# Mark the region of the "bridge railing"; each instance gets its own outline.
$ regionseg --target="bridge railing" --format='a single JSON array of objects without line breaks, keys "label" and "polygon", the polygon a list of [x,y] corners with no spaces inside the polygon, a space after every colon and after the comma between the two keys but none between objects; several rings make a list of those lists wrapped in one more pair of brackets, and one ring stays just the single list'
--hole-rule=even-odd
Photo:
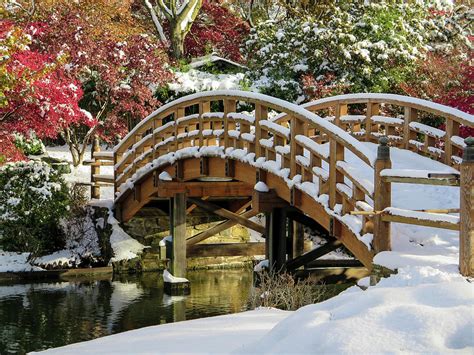
[{"label": "bridge railing", "polygon": [[[474,127],[474,116],[456,109],[425,100],[393,94],[373,94],[369,93],[342,95],[321,99],[307,103],[302,106],[344,129],[360,141],[375,142],[382,136],[388,137],[391,146],[408,149],[458,168],[462,160],[462,151],[466,145],[460,135],[460,127]],[[283,123],[289,119],[283,114],[276,118],[274,122]],[[436,127],[426,123],[431,121],[437,123]]]}]

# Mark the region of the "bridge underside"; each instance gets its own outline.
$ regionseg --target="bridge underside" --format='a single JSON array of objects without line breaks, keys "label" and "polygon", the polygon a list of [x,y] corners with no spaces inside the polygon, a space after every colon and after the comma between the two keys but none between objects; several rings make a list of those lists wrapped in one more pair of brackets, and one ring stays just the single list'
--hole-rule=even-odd
[{"label": "bridge underside", "polygon": [[[325,208],[312,197],[299,189],[289,188],[283,178],[269,172],[239,161],[217,157],[203,157],[183,159],[149,172],[135,182],[133,188],[126,191],[115,201],[115,216],[122,222],[128,221],[145,206],[155,203],[171,206],[169,210],[172,222],[171,231],[174,239],[173,248],[184,260],[188,249],[188,255],[213,256],[238,252],[238,246],[214,246],[214,253],[211,245],[197,244],[203,240],[238,223],[260,233],[266,238],[265,254],[273,267],[294,270],[344,245],[368,270],[372,267],[372,254],[350,229],[338,219],[328,213]],[[182,227],[188,214],[196,207],[219,216],[228,220],[212,228],[186,240],[185,231]],[[317,230],[319,235],[328,241],[325,245],[303,254],[303,233],[301,227],[305,225]],[[249,219],[260,213],[266,213],[266,227],[261,226]],[[271,191],[259,192],[253,189],[258,181],[264,182]],[[255,245],[251,251],[257,255],[262,253],[262,247]],[[172,178],[169,182],[162,179],[165,175]],[[175,270],[176,276],[183,276],[181,271]],[[186,268],[182,262],[178,269]]]}]

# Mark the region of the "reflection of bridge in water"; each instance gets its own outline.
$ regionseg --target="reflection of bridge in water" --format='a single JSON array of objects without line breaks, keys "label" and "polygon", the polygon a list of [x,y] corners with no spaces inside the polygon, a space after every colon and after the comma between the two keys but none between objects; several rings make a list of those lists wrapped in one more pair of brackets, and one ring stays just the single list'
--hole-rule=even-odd
[{"label": "reflection of bridge in water", "polygon": [[[299,106],[264,95],[237,91],[199,93],[184,97],[163,106],[141,122],[114,149],[112,153],[94,152],[92,197],[98,197],[100,184],[112,183],[115,187],[115,216],[122,221],[128,221],[145,206],[154,206],[168,212],[171,216],[172,252],[172,270],[176,276],[184,276],[187,256],[250,255],[265,254],[272,268],[294,270],[304,266],[316,267],[354,265],[360,263],[370,271],[374,254],[391,248],[390,224],[394,222],[449,229],[460,231],[461,270],[465,274],[473,274],[473,148],[471,140],[463,141],[459,135],[460,126],[474,127],[474,117],[455,109],[425,101],[396,95],[374,94],[341,95]],[[392,183],[411,184],[413,192],[419,184],[461,186],[461,201],[457,209],[413,211],[409,205],[394,209],[392,202]],[[200,244],[203,240],[238,223],[263,234],[266,239],[265,244]],[[227,220],[186,240],[186,218],[196,207]],[[310,226],[327,240],[325,244],[304,254],[302,226]],[[343,245],[354,255],[355,260],[328,261],[320,258]],[[428,170],[392,169],[392,163],[403,168],[414,157],[424,156],[423,164]],[[428,116],[444,119],[444,130],[421,123]],[[114,164],[114,176],[105,176],[100,174],[100,164]],[[266,227],[259,225],[250,219],[261,212],[266,214]],[[394,162],[389,146],[403,159]],[[243,107],[255,114],[236,112]],[[269,113],[279,113],[270,118]]]}]

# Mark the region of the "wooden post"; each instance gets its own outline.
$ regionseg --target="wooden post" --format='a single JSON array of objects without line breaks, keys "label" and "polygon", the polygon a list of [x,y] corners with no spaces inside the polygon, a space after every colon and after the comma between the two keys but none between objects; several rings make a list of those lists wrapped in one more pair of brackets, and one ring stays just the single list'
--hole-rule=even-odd
[{"label": "wooden post", "polygon": [[[379,145],[377,155],[377,159],[375,163],[374,180],[375,189],[374,194],[374,211],[381,211],[391,206],[391,182],[386,182],[381,178],[380,173],[382,170],[391,168],[390,151],[388,144],[389,141],[387,137],[381,137],[379,140]],[[386,222],[382,221],[382,214],[374,216],[374,248],[376,253],[383,251],[391,250],[390,222]]]},{"label": "wooden post", "polygon": [[262,131],[260,127],[260,120],[266,120],[268,117],[268,111],[267,107],[263,106],[259,103],[258,102],[255,106],[255,143],[254,141],[255,147],[255,159],[256,159],[262,156],[262,148],[260,144],[260,142]]},{"label": "wooden post", "polygon": [[293,230],[292,237],[293,237],[292,244],[293,245],[292,250],[292,257],[295,258],[303,254],[304,250],[304,226],[300,223],[296,221],[293,220],[292,223]]},{"label": "wooden post", "polygon": [[228,131],[232,129],[235,129],[235,124],[233,121],[229,122],[228,114],[232,112],[236,112],[236,100],[227,100],[227,99],[223,101],[224,103],[224,144],[225,148],[229,147],[230,146],[229,142],[229,138]]},{"label": "wooden post", "polygon": [[292,117],[290,124],[290,132],[291,136],[290,141],[290,178],[292,178],[298,173],[297,169],[297,165],[296,158],[299,155],[303,155],[303,148],[296,141],[296,135],[304,135],[304,123],[296,117]]},{"label": "wooden post", "polygon": [[337,192],[337,183],[344,183],[344,177],[342,173],[337,169],[337,161],[344,161],[344,146],[339,143],[333,138],[329,143],[330,147],[329,168],[329,204],[331,209],[334,209],[336,204],[342,204],[342,199],[341,195]]},{"label": "wooden post", "polygon": [[[92,165],[91,166],[91,199],[100,199],[100,188],[95,181],[94,176],[95,175],[101,174],[100,173],[100,161],[93,161]],[[100,150],[100,145],[99,140],[97,134],[92,141],[91,154],[91,160],[94,160],[94,153],[99,152]]]},{"label": "wooden post", "polygon": [[470,137],[465,140],[466,146],[463,153],[463,160],[460,167],[460,232],[459,255],[459,266],[461,274],[468,277],[474,277],[474,137]]},{"label": "wooden post", "polygon": [[270,270],[277,272],[280,272],[286,261],[286,214],[284,209],[280,208],[274,208],[270,214],[270,218],[266,221],[269,223],[267,240],[268,246],[268,257]]},{"label": "wooden post", "polygon": [[172,249],[171,272],[175,277],[185,277],[186,271],[186,193],[178,193],[170,200],[171,204],[170,208],[171,216],[170,214],[172,241]]},{"label": "wooden post", "polygon": [[449,166],[453,165],[452,156],[457,154],[459,150],[452,144],[451,137],[459,135],[460,124],[448,117],[446,120],[446,134],[444,138],[445,147],[444,148],[445,154],[445,158],[444,163]]},{"label": "wooden post", "polygon": [[372,140],[372,131],[373,127],[372,120],[372,116],[378,115],[379,113],[380,108],[378,103],[367,102],[367,107],[365,123],[365,141],[367,142],[371,142]]},{"label": "wooden post", "polygon": [[405,149],[409,149],[410,147],[409,141],[412,139],[416,139],[416,133],[411,131],[410,128],[409,123],[417,121],[418,117],[418,110],[410,107],[405,107],[404,112],[404,118],[403,139],[403,146]]}]

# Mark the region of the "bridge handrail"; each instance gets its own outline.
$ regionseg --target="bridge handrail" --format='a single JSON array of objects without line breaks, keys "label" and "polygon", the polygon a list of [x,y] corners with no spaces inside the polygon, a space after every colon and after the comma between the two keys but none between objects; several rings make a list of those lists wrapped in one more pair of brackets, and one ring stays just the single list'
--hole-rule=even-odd
[{"label": "bridge handrail", "polygon": [[129,132],[114,149],[114,152],[119,152],[130,146],[130,141],[134,137],[141,131],[145,131],[151,127],[152,120],[159,115],[165,116],[170,113],[176,108],[185,105],[190,106],[206,99],[212,99],[212,101],[227,100],[248,101],[255,104],[262,103],[269,108],[282,112],[289,111],[296,115],[307,123],[312,124],[325,131],[350,149],[353,149],[355,154],[361,157],[368,165],[373,165],[375,158],[371,151],[361,144],[349,134],[343,130],[302,107],[267,95],[252,92],[235,90],[220,90],[216,91],[211,91],[201,92],[185,96],[162,106],[149,115]]},{"label": "bridge handrail", "polygon": [[[399,146],[436,159],[458,168],[461,161],[460,155],[465,145],[459,134],[460,125],[474,128],[474,115],[462,111],[451,107],[421,99],[395,94],[371,93],[359,93],[333,96],[305,103],[301,106],[313,112],[329,109],[335,111],[334,123],[351,132],[354,137],[361,141],[376,141],[382,135],[388,136],[394,146]],[[444,131],[419,122],[418,118],[421,111],[439,116],[445,119],[445,127]],[[382,106],[387,104],[403,108],[404,112],[403,118],[396,118],[378,115]],[[350,120],[356,116],[347,116],[348,106],[356,104],[366,104],[365,118],[358,120]],[[288,117],[283,113],[273,118],[273,122],[282,124],[288,121]],[[419,136],[424,136],[424,141],[419,141]],[[352,130],[356,126],[358,131]]]}]

